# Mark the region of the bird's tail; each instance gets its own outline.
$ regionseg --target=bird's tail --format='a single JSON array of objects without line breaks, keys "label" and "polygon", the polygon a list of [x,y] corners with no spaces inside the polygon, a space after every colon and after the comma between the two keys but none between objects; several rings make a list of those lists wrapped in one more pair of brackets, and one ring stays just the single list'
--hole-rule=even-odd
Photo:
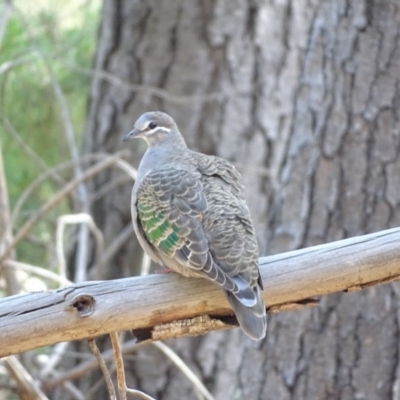
[{"label": "bird's tail", "polygon": [[266,334],[267,324],[266,308],[262,299],[260,289],[256,286],[253,290],[257,300],[255,305],[251,307],[247,307],[238,300],[232,292],[224,291],[230,304],[234,311],[240,325],[244,332],[250,337],[255,340],[260,340],[264,338]]}]

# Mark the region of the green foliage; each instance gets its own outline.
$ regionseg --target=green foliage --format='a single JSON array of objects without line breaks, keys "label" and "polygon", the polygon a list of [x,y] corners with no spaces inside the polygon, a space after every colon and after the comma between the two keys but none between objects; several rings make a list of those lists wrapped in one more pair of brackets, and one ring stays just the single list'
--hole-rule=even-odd
[{"label": "green foliage", "polygon": [[[16,132],[25,144],[39,156],[47,166],[53,166],[71,158],[61,116],[60,106],[54,92],[50,68],[61,86],[67,101],[78,144],[81,144],[87,108],[86,107],[90,82],[90,74],[81,71],[91,69],[96,43],[96,35],[99,18],[100,2],[83,2],[76,0],[65,2],[54,2],[49,0],[36,3],[32,2],[27,6],[12,11],[1,46],[0,57],[0,68],[9,65],[8,70],[0,75],[0,138],[7,179],[11,209],[24,190],[43,170],[39,163],[29,156],[9,130]],[[33,213],[60,188],[49,179],[30,197],[23,210],[22,220]],[[26,244],[18,248],[21,259],[28,253],[30,262],[44,264],[43,253],[38,247]],[[36,227],[35,236],[44,241],[49,232],[49,224],[41,223]],[[51,228],[54,229],[55,216],[61,214],[60,209],[49,216],[48,221],[52,219]],[[68,211],[68,203],[61,205],[64,211]]]}]

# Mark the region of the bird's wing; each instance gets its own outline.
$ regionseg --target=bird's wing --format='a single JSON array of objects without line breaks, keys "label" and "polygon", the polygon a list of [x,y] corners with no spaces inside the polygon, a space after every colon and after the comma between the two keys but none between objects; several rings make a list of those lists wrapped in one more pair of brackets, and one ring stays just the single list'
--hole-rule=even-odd
[{"label": "bird's wing", "polygon": [[152,171],[144,178],[138,190],[137,201],[138,218],[142,229],[147,239],[155,249],[189,269],[195,274],[216,282],[226,290],[233,293],[245,306],[253,306],[256,301],[254,293],[246,281],[240,277],[233,277],[226,273],[214,260],[210,251],[209,242],[202,225],[203,219],[208,209],[208,199],[206,198],[202,181],[202,175],[198,170],[182,168],[175,166],[163,166]]},{"label": "bird's wing", "polygon": [[261,291],[263,287],[258,266],[258,247],[250,213],[245,201],[244,189],[241,183],[241,178],[234,166],[227,161],[218,157],[208,156],[197,153],[196,158],[198,169],[202,175],[203,190],[208,203],[208,208],[204,215],[202,223],[205,234],[209,242],[210,252],[216,264],[235,281],[241,280],[245,282],[245,286],[252,289],[256,301],[254,305],[250,307],[245,305],[240,293],[236,294],[225,292],[228,300],[233,309],[242,328],[253,339],[259,340],[265,337],[267,324],[265,306],[261,296]]},{"label": "bird's wing", "polygon": [[245,202],[244,189],[241,182],[241,177],[233,165],[227,161],[218,157],[199,155],[198,164],[203,177],[204,192],[209,206],[203,221],[203,227],[210,244],[210,251],[215,261],[225,273],[231,276],[240,276],[253,287],[257,284],[263,289],[258,267],[258,247],[250,212]]},{"label": "bird's wing", "polygon": [[195,153],[199,171],[206,176],[213,177],[219,179],[223,182],[225,182],[227,186],[233,195],[239,200],[245,203],[244,188],[241,182],[241,175],[231,163],[224,159],[216,156],[209,156],[199,153]]}]

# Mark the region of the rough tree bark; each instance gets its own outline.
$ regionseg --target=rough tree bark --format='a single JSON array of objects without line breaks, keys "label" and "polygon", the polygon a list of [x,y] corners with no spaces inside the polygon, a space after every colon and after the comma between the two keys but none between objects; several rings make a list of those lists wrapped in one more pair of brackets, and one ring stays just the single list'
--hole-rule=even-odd
[{"label": "rough tree bark", "polygon": [[[120,140],[143,110],[161,109],[171,114],[177,121],[191,148],[224,157],[233,162],[242,173],[260,241],[261,254],[276,253],[375,231],[399,225],[400,207],[399,107],[400,101],[400,10],[397,0],[367,1],[283,1],[277,2],[236,0],[198,1],[157,1],[105,0],[95,68],[111,73],[127,84],[120,86],[98,78],[93,80],[86,140],[86,150],[114,152],[122,146]],[[172,341],[172,345],[203,380],[217,399],[388,399],[400,397],[399,331],[399,284],[395,284],[345,296],[335,295],[324,299],[319,308],[270,317],[267,339],[261,343],[250,342],[238,329],[228,333],[218,332],[203,337]],[[161,400],[196,399],[190,384],[156,350],[144,349],[136,359],[128,362],[130,384]],[[94,204],[95,217],[109,241],[129,223],[130,184],[115,188]],[[133,274],[129,269],[139,255],[138,245],[133,237],[112,264],[125,266],[123,271],[99,271],[100,278]],[[176,96],[193,96],[181,100],[171,97],[162,98],[147,88],[132,89],[129,83],[161,88]],[[144,145],[134,142],[134,165],[138,164]],[[117,177],[108,175],[96,183],[98,187]],[[220,95],[206,99],[200,97],[211,93]]]}]

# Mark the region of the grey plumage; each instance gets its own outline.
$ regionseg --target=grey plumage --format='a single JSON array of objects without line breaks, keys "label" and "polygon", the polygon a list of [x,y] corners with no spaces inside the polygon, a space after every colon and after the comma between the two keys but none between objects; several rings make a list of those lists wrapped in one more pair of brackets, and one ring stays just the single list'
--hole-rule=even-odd
[{"label": "grey plumage", "polygon": [[163,112],[149,112],[144,114],[136,121],[134,130],[125,136],[124,140],[140,136],[150,145],[140,164],[137,177],[132,194],[132,215],[134,228],[139,241],[144,250],[155,262],[168,267],[188,277],[202,277],[214,282],[223,288],[229,302],[243,330],[253,339],[259,340],[265,337],[267,323],[265,306],[261,297],[262,284],[258,267],[258,249],[251,217],[245,201],[240,175],[230,163],[218,157],[209,156],[189,150],[173,119]]}]

